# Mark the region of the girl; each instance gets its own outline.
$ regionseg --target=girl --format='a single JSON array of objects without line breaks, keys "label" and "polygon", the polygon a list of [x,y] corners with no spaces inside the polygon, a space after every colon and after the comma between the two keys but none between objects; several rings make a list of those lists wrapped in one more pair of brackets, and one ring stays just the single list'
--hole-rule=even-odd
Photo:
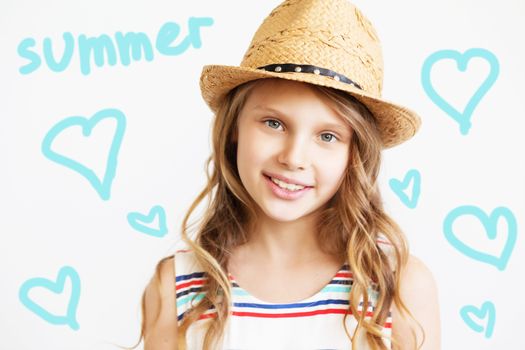
[{"label": "girl", "polygon": [[[191,206],[182,223],[182,237],[187,246],[160,261],[142,299],[143,320],[141,334],[147,350],[186,349],[440,349],[440,325],[436,286],[432,275],[421,261],[410,255],[402,230],[384,211],[377,181],[382,150],[399,144],[411,138],[419,128],[420,120],[416,113],[381,98],[383,73],[381,48],[374,28],[357,8],[345,0],[289,0],[274,9],[258,29],[239,67],[205,66],[200,80],[203,97],[215,115],[212,138],[213,152],[207,163],[208,184]],[[189,238],[187,222],[193,211],[207,195],[208,205],[193,240]]]}]

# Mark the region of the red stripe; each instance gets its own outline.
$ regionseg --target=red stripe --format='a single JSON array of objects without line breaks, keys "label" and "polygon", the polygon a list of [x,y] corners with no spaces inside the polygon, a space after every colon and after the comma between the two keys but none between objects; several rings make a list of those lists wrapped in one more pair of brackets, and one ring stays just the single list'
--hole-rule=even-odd
[{"label": "red stripe", "polygon": [[[311,316],[315,315],[324,314],[346,314],[344,313],[352,314],[351,310],[337,309],[324,309],[322,310],[317,310],[305,312],[287,313],[278,313],[268,314],[266,313],[248,312],[232,311],[232,314],[236,316],[244,316],[264,318],[277,318],[298,317]],[[374,314],[371,312],[367,312],[367,316],[370,317]],[[204,316],[211,317],[208,315],[202,315]],[[212,313],[216,315],[216,312]]]},{"label": "red stripe", "polygon": [[233,315],[238,316],[248,316],[266,318],[277,318],[296,317],[300,317],[317,315],[322,314],[344,314],[348,310],[338,309],[325,309],[323,310],[316,310],[304,312],[286,313],[279,313],[271,314],[251,312],[239,312],[233,311]]},{"label": "red stripe", "polygon": [[[251,312],[233,312],[234,315],[241,316],[249,316],[258,317],[273,318],[296,317],[300,317],[316,315],[323,314],[346,314],[344,313],[352,314],[351,310],[339,309],[324,309],[322,310],[317,310],[301,312],[291,313],[271,314]],[[373,313],[369,311],[365,316],[370,317],[374,314]]]},{"label": "red stripe", "polygon": [[218,315],[217,314],[215,311],[214,313],[206,314],[201,315],[198,320],[200,320],[210,318],[214,318]]},{"label": "red stripe", "polygon": [[336,274],[335,277],[339,277],[343,278],[341,277],[351,278],[353,277],[351,272],[340,272]]},{"label": "red stripe", "polygon": [[[275,314],[268,314],[249,312],[240,312],[234,311],[231,313],[235,316],[243,316],[265,318],[277,318],[300,317],[309,316],[323,314],[344,314],[347,310],[339,309],[328,309],[324,310],[318,310],[314,311],[297,313]],[[217,315],[216,311],[212,313],[206,314],[200,316],[199,320],[211,318],[215,318]],[[392,322],[386,322],[383,328],[392,328]],[[371,317],[373,313],[371,312],[367,312],[367,317]],[[353,314],[348,310],[348,314]]]},{"label": "red stripe", "polygon": [[176,285],[176,290],[179,290],[185,288],[189,286],[196,285],[203,285],[205,281],[206,280],[195,280],[193,281],[192,281]]}]

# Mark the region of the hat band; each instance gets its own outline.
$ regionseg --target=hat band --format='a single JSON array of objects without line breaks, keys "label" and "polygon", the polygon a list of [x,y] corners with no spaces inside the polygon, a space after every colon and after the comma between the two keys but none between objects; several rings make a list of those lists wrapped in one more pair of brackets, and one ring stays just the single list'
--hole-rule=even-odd
[{"label": "hat band", "polygon": [[267,71],[278,72],[287,72],[310,73],[330,77],[337,81],[343,82],[354,86],[361,90],[363,90],[360,85],[343,75],[334,71],[324,68],[311,65],[304,65],[296,64],[284,63],[282,64],[272,64],[264,66],[258,67],[256,69],[262,69]]}]

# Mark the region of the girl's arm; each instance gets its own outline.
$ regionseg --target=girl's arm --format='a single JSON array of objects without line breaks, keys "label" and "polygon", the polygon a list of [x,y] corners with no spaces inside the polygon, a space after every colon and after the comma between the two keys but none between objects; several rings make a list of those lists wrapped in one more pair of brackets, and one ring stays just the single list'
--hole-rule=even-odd
[{"label": "girl's arm", "polygon": [[145,319],[144,338],[144,350],[177,350],[177,315],[176,304],[174,262],[172,257],[161,262],[159,271],[160,286],[155,282],[155,278],[152,278],[147,287],[145,292],[144,315]]},{"label": "girl's arm", "polygon": [[[407,265],[401,272],[400,297],[415,319],[419,322],[425,333],[424,342],[420,350],[437,350],[441,348],[441,338],[440,315],[437,288],[435,281],[431,272],[422,261],[410,254]],[[412,320],[411,324],[417,336],[417,343],[414,343],[409,325],[410,321],[402,317],[396,305],[392,305],[393,337],[399,341],[400,345],[393,349],[416,349],[416,346],[421,344],[423,337],[420,329]]]}]

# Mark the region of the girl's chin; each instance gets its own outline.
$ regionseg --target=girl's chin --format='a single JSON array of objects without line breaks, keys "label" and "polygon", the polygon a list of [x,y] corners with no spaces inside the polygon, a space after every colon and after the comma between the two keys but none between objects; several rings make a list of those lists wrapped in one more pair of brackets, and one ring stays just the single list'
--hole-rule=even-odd
[{"label": "girl's chin", "polygon": [[278,222],[292,222],[305,217],[311,213],[305,211],[298,208],[290,208],[288,203],[288,205],[276,205],[268,206],[264,207],[262,211],[264,216],[269,219]]}]

